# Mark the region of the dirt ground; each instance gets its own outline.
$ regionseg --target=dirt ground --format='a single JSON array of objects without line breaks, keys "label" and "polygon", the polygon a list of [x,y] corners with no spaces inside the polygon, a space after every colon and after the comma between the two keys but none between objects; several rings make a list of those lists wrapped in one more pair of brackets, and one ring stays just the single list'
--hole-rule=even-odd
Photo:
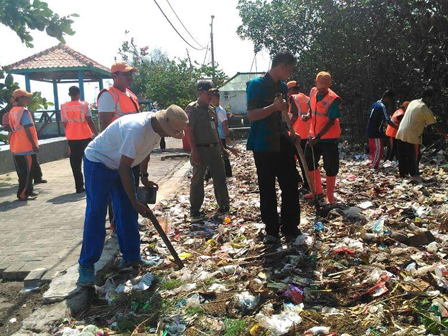
[{"label": "dirt ground", "polygon": [[[11,335],[20,329],[21,323],[25,318],[32,314],[33,311],[41,305],[42,297],[43,292],[49,287],[44,285],[35,291],[27,293],[19,293],[23,288],[23,282],[10,282],[0,281],[0,335]],[[14,323],[10,322],[13,318],[17,319]]]}]

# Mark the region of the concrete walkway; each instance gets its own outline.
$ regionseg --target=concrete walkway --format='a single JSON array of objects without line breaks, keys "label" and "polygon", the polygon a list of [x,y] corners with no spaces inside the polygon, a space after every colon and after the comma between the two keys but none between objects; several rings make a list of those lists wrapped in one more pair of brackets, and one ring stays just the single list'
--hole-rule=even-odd
[{"label": "concrete walkway", "polygon": [[[58,271],[62,271],[77,263],[81,246],[85,207],[85,194],[75,194],[74,181],[68,159],[42,164],[43,174],[48,183],[35,186],[35,190],[40,193],[36,200],[25,202],[16,201],[17,181],[17,175],[13,173],[0,175],[0,277],[6,280],[23,280],[31,271],[43,267],[46,271],[42,279],[51,280]],[[178,155],[172,159],[173,154],[181,153],[182,141],[169,138],[167,142],[168,151],[164,153],[157,151],[153,153],[149,166],[150,179],[160,184],[162,191],[164,182],[187,162],[187,158]]]}]

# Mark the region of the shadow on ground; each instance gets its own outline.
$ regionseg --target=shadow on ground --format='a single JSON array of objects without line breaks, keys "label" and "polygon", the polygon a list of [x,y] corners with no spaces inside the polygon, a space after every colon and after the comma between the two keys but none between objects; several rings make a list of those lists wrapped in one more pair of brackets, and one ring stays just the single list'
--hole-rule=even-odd
[{"label": "shadow on ground", "polygon": [[77,194],[78,193],[74,193],[70,194],[67,194],[58,196],[54,198],[48,200],[47,202],[54,204],[63,204],[67,203],[76,202],[84,198],[85,197],[85,193],[81,193]]},{"label": "shadow on ground", "polygon": [[2,212],[6,212],[16,208],[28,205],[28,202],[32,202],[32,200],[30,201],[20,201],[16,199],[17,200],[1,202],[0,205],[0,213]]}]

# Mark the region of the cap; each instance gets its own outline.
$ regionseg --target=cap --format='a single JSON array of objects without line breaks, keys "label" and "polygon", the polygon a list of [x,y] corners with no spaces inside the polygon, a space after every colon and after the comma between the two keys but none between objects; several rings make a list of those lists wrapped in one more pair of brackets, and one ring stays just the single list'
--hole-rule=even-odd
[{"label": "cap", "polygon": [[125,62],[121,61],[119,62],[117,62],[111,66],[111,73],[122,72],[129,72],[129,71],[133,72],[137,72],[137,69],[126,64]]},{"label": "cap", "polygon": [[329,72],[321,71],[323,72],[319,72],[316,77],[316,84],[318,88],[323,87],[329,87],[331,84],[331,75]]},{"label": "cap", "polygon": [[214,86],[213,82],[209,81],[199,81],[197,84],[197,91],[208,91],[213,88],[214,88]]},{"label": "cap", "polygon": [[289,81],[287,84],[287,88],[288,90],[295,87],[298,87],[298,85],[297,81]]},{"label": "cap", "polygon": [[174,138],[181,139],[184,137],[184,129],[188,122],[188,117],[184,110],[180,107],[173,104],[168,107],[167,109],[156,112],[155,116],[161,127],[168,135]]},{"label": "cap", "polygon": [[15,98],[24,97],[22,96],[27,97],[31,97],[33,94],[26,91],[27,90],[20,89],[16,89],[13,93],[12,97]]},{"label": "cap", "polygon": [[79,87],[75,86],[71,86],[69,89],[69,95],[76,95],[80,94],[80,90]]}]

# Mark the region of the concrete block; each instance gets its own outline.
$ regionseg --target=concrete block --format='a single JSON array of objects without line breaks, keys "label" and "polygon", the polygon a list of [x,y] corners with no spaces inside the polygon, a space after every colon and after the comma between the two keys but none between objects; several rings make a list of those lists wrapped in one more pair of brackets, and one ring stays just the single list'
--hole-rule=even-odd
[{"label": "concrete block", "polygon": [[75,265],[67,269],[65,273],[53,279],[48,290],[43,294],[43,304],[49,304],[61,301],[66,299],[75,295],[79,292],[80,288],[76,284],[78,277],[78,265]]},{"label": "concrete block", "polygon": [[35,269],[28,274],[24,280],[24,286],[27,287],[32,287],[37,286],[41,283],[41,279],[46,272],[48,270],[45,268],[38,268],[36,269]]},{"label": "concrete block", "polygon": [[30,331],[39,333],[42,332],[49,332],[52,326],[57,325],[60,321],[64,319],[68,311],[68,309],[65,302],[60,302],[55,304],[42,307],[34,312],[28,317],[23,321],[22,325],[23,329]]}]

